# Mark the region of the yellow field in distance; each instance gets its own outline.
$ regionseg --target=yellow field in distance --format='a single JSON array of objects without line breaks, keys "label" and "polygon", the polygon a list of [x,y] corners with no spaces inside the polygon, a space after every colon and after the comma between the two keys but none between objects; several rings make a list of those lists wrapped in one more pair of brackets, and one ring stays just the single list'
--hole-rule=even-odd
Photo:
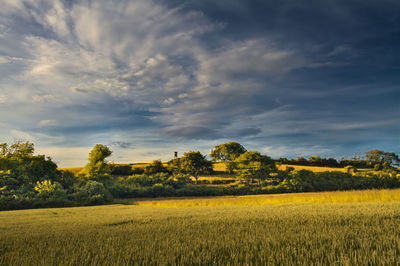
[{"label": "yellow field in distance", "polygon": [[208,197],[196,198],[186,198],[182,199],[176,198],[167,198],[154,200],[150,199],[142,199],[133,201],[129,199],[123,202],[143,206],[168,207],[187,207],[236,205],[243,206],[253,206],[277,204],[312,203],[351,203],[374,202],[388,203],[389,202],[400,202],[400,189],[386,189],[384,190],[366,190],[346,191],[324,192],[275,194],[261,195],[231,196]]},{"label": "yellow field in distance", "polygon": [[[290,165],[283,164],[278,166],[279,171],[280,170],[285,170],[287,166],[288,167],[292,167],[296,170],[302,170],[302,169],[311,171],[315,172],[336,171],[344,172],[347,171],[343,168],[323,167],[312,166]],[[226,167],[223,163],[214,163],[213,166],[214,171],[221,172],[225,171]],[[68,170],[74,173],[75,174],[79,173],[83,168],[84,167],[67,167],[65,168],[58,168],[61,170]],[[142,168],[146,167],[149,163],[130,163],[130,165],[134,168]],[[166,166],[166,163],[163,164]],[[362,170],[364,169],[360,169],[358,170]]]}]

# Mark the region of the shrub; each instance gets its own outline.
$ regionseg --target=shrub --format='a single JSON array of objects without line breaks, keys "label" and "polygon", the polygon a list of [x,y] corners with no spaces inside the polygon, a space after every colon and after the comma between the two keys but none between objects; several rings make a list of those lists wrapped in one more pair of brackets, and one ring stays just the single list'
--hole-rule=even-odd
[{"label": "shrub", "polygon": [[90,204],[103,204],[109,202],[112,198],[109,192],[104,186],[102,183],[93,180],[89,180],[84,186],[78,188],[77,191],[74,196],[74,200],[85,203]]},{"label": "shrub", "polygon": [[66,192],[64,191],[60,183],[54,182],[54,183],[49,180],[45,180],[41,182],[37,181],[37,183],[34,189],[37,193],[37,198],[44,200],[62,200],[66,199]]},{"label": "shrub", "polygon": [[132,175],[140,175],[144,174],[144,169],[142,168],[133,168],[132,171]]},{"label": "shrub", "polygon": [[122,165],[120,164],[110,164],[110,170],[111,175],[117,175],[124,176],[128,176],[133,174],[132,166],[127,164]]},{"label": "shrub", "polygon": [[154,160],[153,162],[145,167],[144,172],[145,174],[150,175],[161,173],[168,173],[168,169],[162,165],[164,164],[159,160]]},{"label": "shrub", "polygon": [[61,173],[60,183],[64,189],[68,189],[66,190],[73,188],[73,186],[78,180],[74,174],[70,171],[66,170],[62,170]]},{"label": "shrub", "polygon": [[351,165],[349,165],[345,167],[344,166],[346,173],[353,174],[357,172],[357,168]]}]

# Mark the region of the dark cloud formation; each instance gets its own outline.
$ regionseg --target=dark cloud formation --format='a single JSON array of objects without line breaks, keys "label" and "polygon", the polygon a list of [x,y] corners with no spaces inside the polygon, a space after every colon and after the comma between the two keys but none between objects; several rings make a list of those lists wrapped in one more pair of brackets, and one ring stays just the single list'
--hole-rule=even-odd
[{"label": "dark cloud formation", "polygon": [[[400,2],[393,0],[375,0],[271,1],[252,0],[190,1],[169,0],[117,1],[5,0],[0,12],[0,134],[4,139],[21,138],[34,141],[50,151],[68,149],[68,155],[75,149],[80,152],[96,143],[112,143],[119,160],[149,160],[150,155],[167,159],[174,149],[199,149],[206,152],[215,144],[232,139],[242,142],[246,147],[260,150],[273,156],[306,156],[314,154],[333,157],[361,152],[374,148],[399,152],[400,48]],[[79,161],[57,154],[58,160],[66,165]]]}]

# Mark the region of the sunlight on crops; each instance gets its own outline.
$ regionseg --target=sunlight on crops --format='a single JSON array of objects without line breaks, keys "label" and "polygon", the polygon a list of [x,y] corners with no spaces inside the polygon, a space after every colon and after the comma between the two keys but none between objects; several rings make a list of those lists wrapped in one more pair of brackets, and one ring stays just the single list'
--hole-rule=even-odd
[{"label": "sunlight on crops", "polygon": [[369,202],[400,202],[400,189],[394,189],[392,190],[373,190],[351,191],[330,192],[310,193],[299,193],[281,194],[238,196],[226,196],[205,198],[183,199],[148,200],[136,201],[131,201],[139,205],[148,206],[171,207],[187,207],[206,206],[231,205],[252,206],[274,204],[299,203],[346,203]]},{"label": "sunlight on crops", "polygon": [[[343,172],[347,171],[343,168],[323,167],[312,166],[290,165],[283,164],[278,166],[279,171],[280,170],[285,170],[287,166],[288,167],[292,167],[296,170],[302,170],[302,169],[311,171],[316,172],[335,171],[339,171]],[[226,168],[224,163],[213,163],[213,170],[219,172],[223,172],[227,169]],[[76,174],[80,172],[83,168],[84,167],[66,167],[62,168],[58,168],[61,170],[68,170]],[[132,167],[135,168],[144,168],[151,163],[131,163]],[[163,162],[163,166],[167,166],[167,162]],[[358,169],[361,170],[363,169]]]},{"label": "sunlight on crops", "polygon": [[335,265],[396,265],[400,256],[400,202],[386,203],[307,204],[300,203],[277,205],[218,206],[191,208],[165,208],[130,205],[118,205],[56,209],[9,211],[0,212],[0,265],[244,265]]}]

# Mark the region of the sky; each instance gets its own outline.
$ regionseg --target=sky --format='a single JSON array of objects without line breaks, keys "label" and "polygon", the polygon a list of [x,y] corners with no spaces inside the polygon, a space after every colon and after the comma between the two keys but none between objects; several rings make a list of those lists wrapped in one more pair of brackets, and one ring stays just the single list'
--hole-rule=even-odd
[{"label": "sky", "polygon": [[207,155],[215,145],[236,140],[249,150],[257,150],[274,158],[318,155],[339,158],[377,149],[400,153],[400,0],[313,0],[309,1],[231,0],[134,0],[0,0],[0,142],[30,141],[35,143],[36,153],[49,155],[60,166],[80,166],[86,163],[89,151],[97,143],[108,145],[113,151],[112,162],[144,162],[156,159],[169,160],[175,151],[199,150]]}]

